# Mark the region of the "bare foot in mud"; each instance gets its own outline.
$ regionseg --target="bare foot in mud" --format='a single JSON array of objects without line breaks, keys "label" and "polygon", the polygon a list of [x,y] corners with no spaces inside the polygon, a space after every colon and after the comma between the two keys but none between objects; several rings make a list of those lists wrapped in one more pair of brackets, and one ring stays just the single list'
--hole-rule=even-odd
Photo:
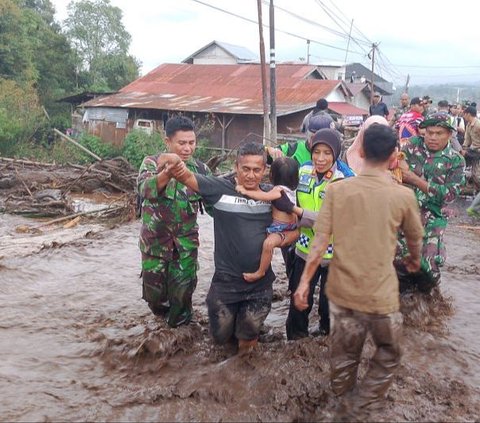
[{"label": "bare foot in mud", "polygon": [[266,274],[258,271],[257,272],[251,273],[243,273],[243,276],[246,281],[252,283],[250,282],[255,282],[260,279]]}]

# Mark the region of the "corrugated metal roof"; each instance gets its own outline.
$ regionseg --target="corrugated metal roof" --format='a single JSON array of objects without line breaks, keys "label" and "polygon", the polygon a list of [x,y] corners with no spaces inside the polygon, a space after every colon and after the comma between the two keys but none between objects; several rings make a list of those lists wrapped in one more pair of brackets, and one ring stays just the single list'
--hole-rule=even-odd
[{"label": "corrugated metal roof", "polygon": [[368,115],[369,111],[365,109],[360,108],[348,103],[342,102],[329,102],[329,104],[328,108],[333,111],[341,115],[346,116],[350,115],[351,116]]},{"label": "corrugated metal roof", "polygon": [[258,57],[251,51],[244,47],[223,42],[214,40],[208,44],[198,50],[182,61],[182,63],[192,63],[194,58],[202,52],[207,49],[213,45],[217,45],[235,58],[239,62],[257,62],[259,61]]},{"label": "corrugated metal roof", "polygon": [[[87,102],[84,106],[97,107],[118,107],[143,108],[197,112],[206,112],[240,114],[263,114],[261,82],[261,70],[259,64],[221,65],[163,64],[125,87],[117,94]],[[278,64],[276,70],[277,92],[277,112],[278,116],[312,108],[318,99],[330,95],[339,85],[349,92],[344,82],[335,80],[304,79],[317,68],[311,65]]]},{"label": "corrugated metal roof", "polygon": [[347,85],[350,90],[355,97],[359,92],[360,92],[367,87],[368,84],[366,83],[347,83]]},{"label": "corrugated metal roof", "polygon": [[216,43],[234,56],[240,61],[257,61],[259,60],[257,55],[243,46],[239,46],[223,42],[216,41]]}]

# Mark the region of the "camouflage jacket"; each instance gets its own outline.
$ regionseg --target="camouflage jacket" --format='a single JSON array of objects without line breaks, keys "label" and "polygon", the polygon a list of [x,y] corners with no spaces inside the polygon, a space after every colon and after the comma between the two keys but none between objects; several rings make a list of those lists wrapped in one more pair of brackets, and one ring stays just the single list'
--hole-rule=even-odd
[{"label": "camouflage jacket", "polygon": [[410,170],[414,172],[417,176],[423,177],[428,183],[428,193],[423,192],[417,188],[414,189],[415,193],[420,209],[424,225],[432,224],[445,227],[447,223],[447,219],[442,209],[447,204],[451,203],[460,192],[461,186],[465,184],[465,162],[463,157],[451,147],[450,142],[443,151],[431,152],[426,148],[423,137],[413,137],[402,149],[406,157]]},{"label": "camouflage jacket", "polygon": [[[180,254],[184,253],[188,254],[199,247],[198,235],[197,214],[199,209],[201,197],[196,193],[174,179],[170,180],[164,190],[159,192],[157,188],[157,166],[156,161],[159,155],[146,157],[141,165],[137,182],[138,193],[142,198],[142,212],[141,216],[142,224],[139,245],[141,251],[149,255],[169,259],[173,257],[174,246]],[[189,169],[196,173],[211,173],[203,163],[191,159],[185,163]]]}]

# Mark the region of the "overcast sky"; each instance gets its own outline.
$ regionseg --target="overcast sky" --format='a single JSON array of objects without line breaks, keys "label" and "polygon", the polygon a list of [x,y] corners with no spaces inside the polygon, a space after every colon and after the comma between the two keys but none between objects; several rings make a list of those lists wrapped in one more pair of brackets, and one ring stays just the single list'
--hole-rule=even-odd
[{"label": "overcast sky", "polygon": [[[307,55],[307,39],[311,40],[310,47],[310,63],[356,61],[370,67],[370,60],[367,56],[373,42],[379,43],[379,51],[376,55],[376,72],[392,82],[400,89],[405,85],[407,74],[410,74],[410,85],[430,83],[452,83],[480,81],[480,48],[478,20],[480,13],[480,1],[470,0],[461,3],[430,0],[405,0],[390,2],[371,0],[274,0],[275,7],[276,47],[277,61],[294,61],[305,60]],[[257,0],[111,0],[111,4],[120,8],[124,13],[123,23],[132,37],[130,53],[142,62],[142,75],[163,63],[178,63],[205,45],[215,40],[243,46],[259,55],[259,33],[257,25],[241,18],[229,15],[226,11],[257,22]],[[69,0],[51,0],[57,11],[57,20],[62,21],[66,17]],[[263,6],[263,23],[268,24],[269,8],[267,0]],[[269,29],[264,27],[264,37],[268,59]],[[352,40],[348,44],[348,36],[353,18]],[[216,10],[206,4],[225,10]]]}]

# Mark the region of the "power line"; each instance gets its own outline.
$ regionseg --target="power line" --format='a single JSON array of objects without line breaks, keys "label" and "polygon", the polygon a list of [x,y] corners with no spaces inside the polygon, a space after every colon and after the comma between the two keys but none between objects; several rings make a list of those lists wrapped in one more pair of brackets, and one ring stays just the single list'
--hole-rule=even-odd
[{"label": "power line", "polygon": [[[390,61],[383,52],[380,56],[380,51],[377,47],[379,61],[378,62],[378,68],[384,73],[389,75],[395,79],[400,79],[404,80],[405,76],[398,72]],[[336,18],[345,22],[349,19],[345,13],[331,0],[329,1],[332,5],[344,18],[344,19],[336,13],[323,2],[320,0],[316,0],[329,16],[332,17],[327,11],[336,16]],[[353,27],[365,40],[371,44],[373,44],[365,34],[356,26],[352,23]]]},{"label": "power line", "polygon": [[[343,16],[345,19],[344,18],[344,22],[347,26],[349,24],[351,20],[333,1],[334,0],[330,0],[330,2],[334,8],[338,10]],[[356,30],[359,35],[362,36],[366,43],[370,45],[374,43],[355,25],[353,25],[353,29]],[[333,10],[332,13],[334,13]]]},{"label": "power line", "polygon": [[[331,15],[335,14],[329,10],[324,4],[321,0],[316,0],[316,1],[328,16],[340,27],[345,34],[349,36],[349,32],[344,29],[343,27],[337,20],[334,16]],[[365,48],[361,45],[359,43],[356,39],[352,37],[353,42],[356,44],[366,53],[366,52]]]},{"label": "power line", "polygon": [[480,68],[480,65],[471,65],[451,66],[446,66],[426,65],[404,65],[396,64],[395,66],[401,67],[414,68],[418,68],[423,69],[421,68],[430,69],[459,69],[476,68]]},{"label": "power line", "polygon": [[388,74],[390,74],[395,80],[395,78],[405,80],[406,76],[397,71],[391,64],[385,54],[378,49],[378,60],[381,65]]},{"label": "power line", "polygon": [[[282,33],[307,42],[308,41],[330,48],[342,51],[347,51],[346,49],[328,44],[319,41],[314,39],[303,36],[284,30],[275,27],[275,32]],[[209,7],[213,9],[221,12],[238,18],[251,23],[258,25],[258,22],[252,19],[248,18],[218,7],[200,0],[190,0],[193,2]],[[349,51],[349,53],[358,54],[362,55],[363,53],[358,52],[354,51]],[[267,25],[262,25],[266,28],[270,27]]]},{"label": "power line", "polygon": [[[274,6],[275,8],[300,20],[321,28],[337,36],[344,38],[344,39],[353,38],[348,35],[321,24],[317,22],[304,17],[293,12],[278,6]],[[267,5],[269,4],[267,0],[263,0],[263,4]],[[356,40],[359,42],[364,42],[366,45],[367,43],[361,40]]]}]

